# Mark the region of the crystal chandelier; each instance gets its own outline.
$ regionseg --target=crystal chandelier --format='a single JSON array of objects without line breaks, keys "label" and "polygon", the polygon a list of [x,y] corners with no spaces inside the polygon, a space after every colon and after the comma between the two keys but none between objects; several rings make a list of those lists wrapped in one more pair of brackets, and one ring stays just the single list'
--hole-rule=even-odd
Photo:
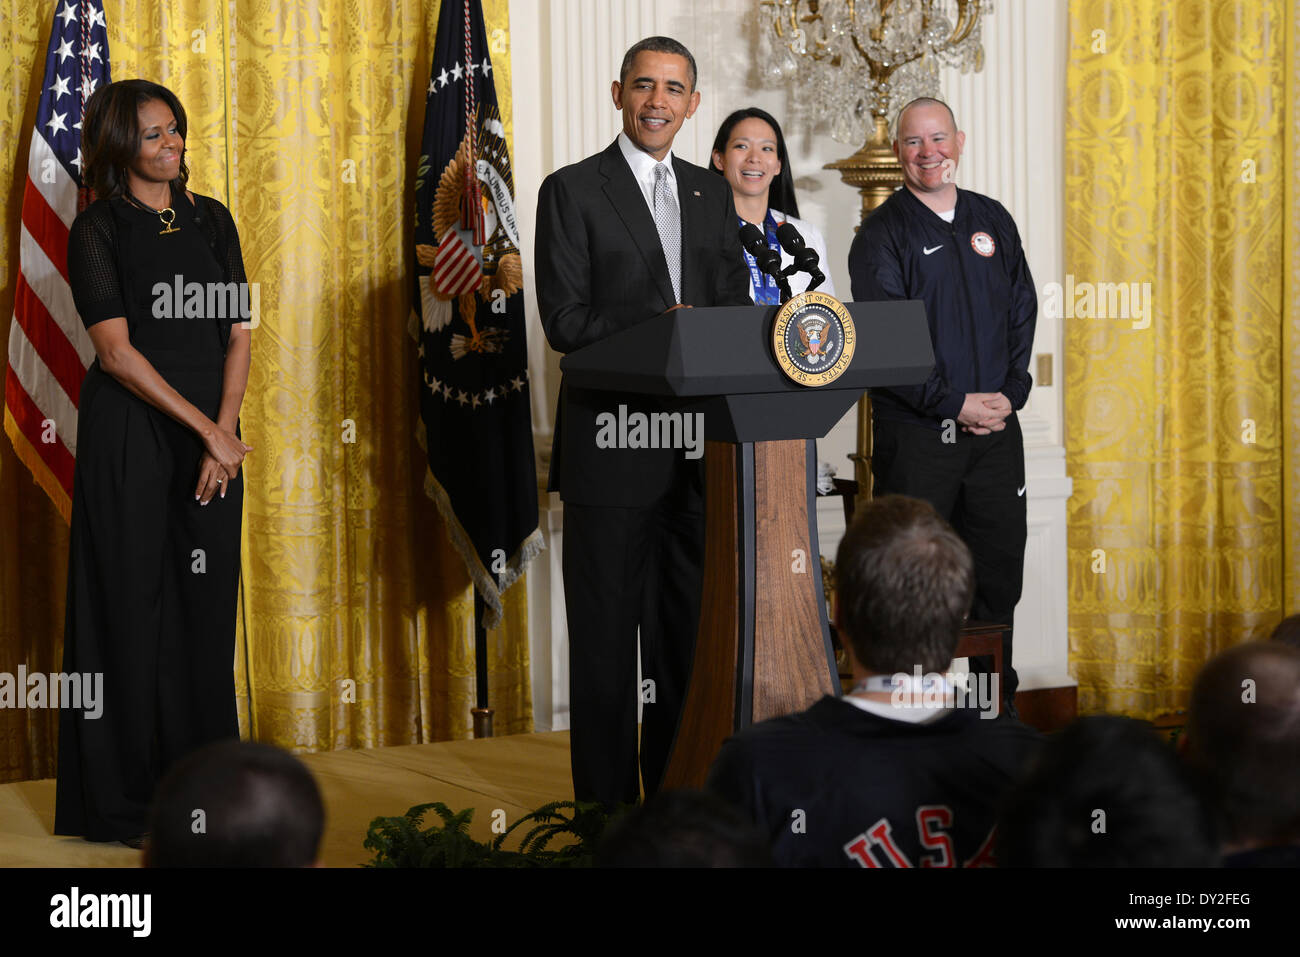
[{"label": "crystal chandelier", "polygon": [[914,98],[938,94],[938,69],[947,65],[965,72],[982,69],[981,14],[991,12],[990,0],[760,0],[760,63],[768,81],[788,83],[800,91],[799,101],[814,111],[813,122],[828,122],[831,136],[843,143],[859,143],[873,130],[875,117],[885,118]]}]

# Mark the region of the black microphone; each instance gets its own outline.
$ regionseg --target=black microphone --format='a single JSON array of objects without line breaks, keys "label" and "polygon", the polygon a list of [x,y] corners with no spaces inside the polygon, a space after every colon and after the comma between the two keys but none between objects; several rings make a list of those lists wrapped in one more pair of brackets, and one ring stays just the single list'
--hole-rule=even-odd
[{"label": "black microphone", "polygon": [[819,257],[815,249],[807,246],[803,237],[789,221],[779,224],[776,231],[778,239],[785,251],[791,255],[794,261],[787,273],[802,271],[808,273],[810,280],[807,291],[811,291],[824,282],[826,277],[818,267]]},{"label": "black microphone", "polygon": [[759,270],[775,279],[783,302],[790,298],[788,283],[781,271],[781,258],[779,253],[768,246],[763,232],[756,226],[750,223],[744,223],[739,231],[740,242],[745,249],[754,259]]},{"label": "black microphone", "polygon": [[768,275],[777,276],[780,272],[780,254],[769,247],[762,231],[752,223],[746,223],[740,228],[739,237],[742,245],[754,258],[759,269]]}]

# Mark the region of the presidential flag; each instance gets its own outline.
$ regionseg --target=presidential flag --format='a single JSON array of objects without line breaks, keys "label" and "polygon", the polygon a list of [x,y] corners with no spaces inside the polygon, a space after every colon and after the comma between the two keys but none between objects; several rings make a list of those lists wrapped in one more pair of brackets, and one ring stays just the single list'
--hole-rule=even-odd
[{"label": "presidential flag", "polygon": [[446,520],[452,540],[484,602],[484,627],[494,628],[501,618],[503,592],[521,575],[527,562],[544,547],[538,526],[537,483],[532,438],[519,238],[508,146],[500,116],[479,0],[442,0],[430,81],[427,90],[423,143],[416,176],[415,245],[416,263],[412,334],[417,338],[422,374],[420,405],[429,465],[425,486]]},{"label": "presidential flag", "polygon": [[102,0],[64,0],[57,7],[50,35],[29,155],[21,216],[18,274],[4,385],[4,426],[18,456],[66,519],[70,520],[80,385],[95,353],[74,305],[67,273],[67,252],[70,226],[88,201],[81,177],[81,130],[86,101],[99,85],[110,82],[108,46]]}]

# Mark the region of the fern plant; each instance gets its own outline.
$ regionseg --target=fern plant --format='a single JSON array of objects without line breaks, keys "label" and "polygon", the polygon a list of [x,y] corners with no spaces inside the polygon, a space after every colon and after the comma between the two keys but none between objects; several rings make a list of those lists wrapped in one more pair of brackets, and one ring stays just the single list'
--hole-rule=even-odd
[{"label": "fern plant", "polygon": [[[557,800],[524,815],[487,843],[477,841],[467,833],[475,811],[471,808],[455,812],[439,801],[413,806],[401,817],[376,817],[369,826],[364,846],[376,854],[366,866],[383,868],[566,867],[591,866],[599,840],[614,813],[601,804]],[[508,850],[503,846],[511,834],[528,824],[517,850]],[[425,815],[432,809],[441,820],[424,827]],[[565,835],[573,840],[555,850],[550,846]]]}]

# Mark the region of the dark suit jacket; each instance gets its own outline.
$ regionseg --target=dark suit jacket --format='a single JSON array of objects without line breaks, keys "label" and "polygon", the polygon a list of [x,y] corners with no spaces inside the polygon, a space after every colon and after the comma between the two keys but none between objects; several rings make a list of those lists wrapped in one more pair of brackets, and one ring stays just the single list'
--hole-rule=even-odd
[{"label": "dark suit jacket", "polygon": [[[603,152],[555,172],[544,180],[539,195],[536,240],[536,284],[542,324],[551,347],[562,353],[574,351],[664,312],[675,304],[667,264],[650,209],[616,141]],[[655,412],[663,407],[654,397],[567,387],[562,380],[553,447],[550,488],[559,491],[564,501],[586,505],[633,507],[649,505],[667,492],[681,469],[698,468],[698,461],[685,460],[682,449],[601,449],[596,446],[596,417],[603,412],[617,413],[621,403],[631,411]],[[749,278],[738,238],[738,225],[731,190],[723,178],[673,156],[682,224],[682,302],[695,306],[750,305]]]}]

